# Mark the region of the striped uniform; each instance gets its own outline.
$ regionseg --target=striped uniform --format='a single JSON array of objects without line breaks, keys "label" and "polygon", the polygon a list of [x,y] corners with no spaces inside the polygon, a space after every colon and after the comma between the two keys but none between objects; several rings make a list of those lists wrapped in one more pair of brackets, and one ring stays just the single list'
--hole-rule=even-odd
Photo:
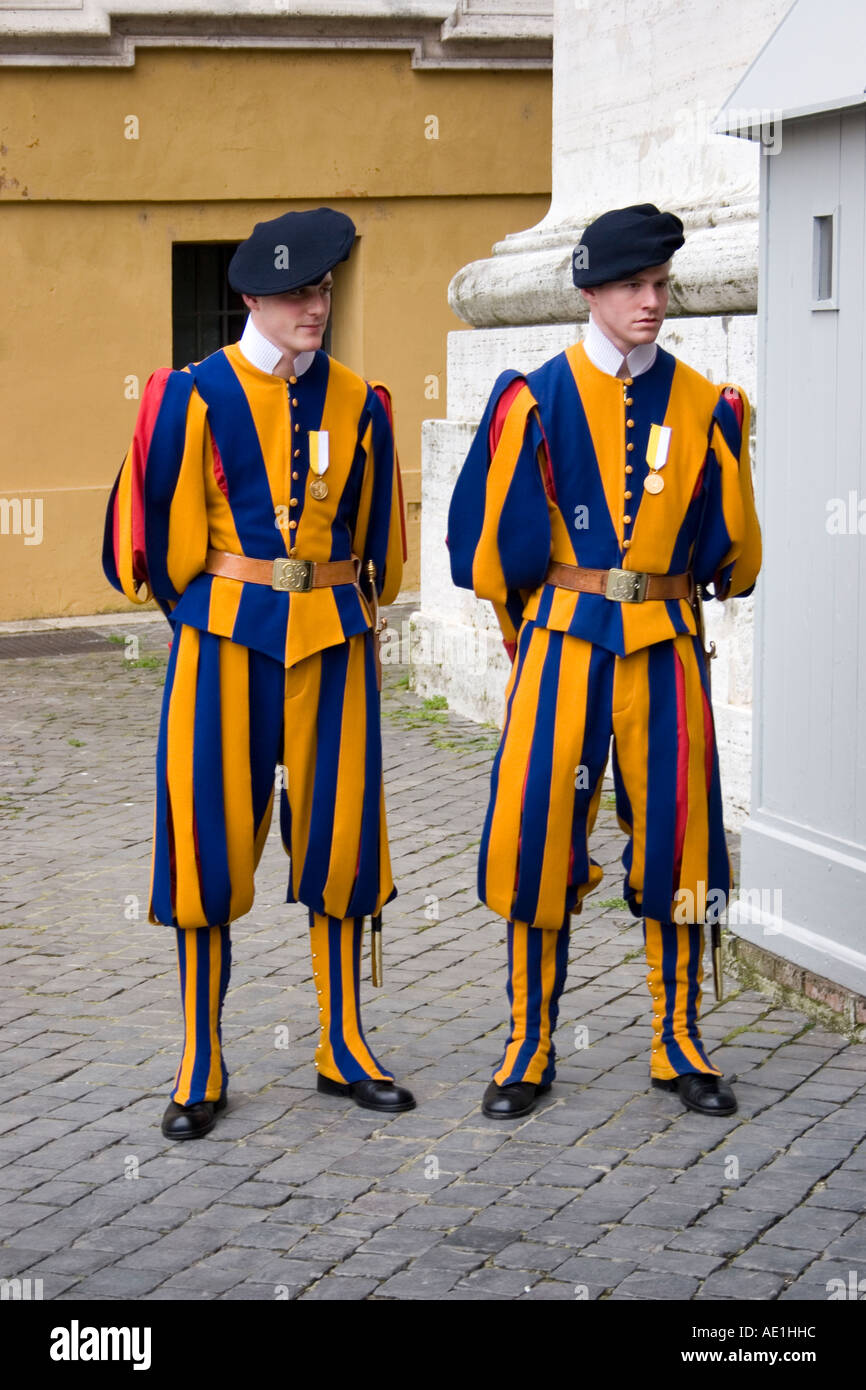
[{"label": "striped uniform", "polygon": [[[177,927],[187,1042],[174,1093],[186,1104],[225,1083],[217,1020],[228,979],[227,924],[253,906],[254,875],[271,819],[277,763],[285,768],[280,794],[281,837],[291,860],[287,900],[304,902],[310,912],[338,923],[347,943],[358,942],[363,915],[377,913],[395,892],[389,859],[382,781],[379,706],[368,603],[354,583],[292,594],[203,572],[208,548],[266,561],[293,556],[311,561],[372,560],[379,599],[387,604],[399,592],[405,549],[402,501],[388,397],[319,350],[306,372],[288,382],[251,364],[235,343],[183,371],[160,370],[147,382],[132,443],[112,492],[107,515],[103,560],[106,576],[135,603],[155,597],[174,629],[158,739],[155,826],[149,919]],[[324,450],[324,432],[328,443],[327,498],[318,501],[309,493],[310,469]],[[341,1019],[357,1011],[356,975],[343,973]],[[354,1049],[369,1075],[384,1075],[363,1044]]]},{"label": "striped uniform", "polygon": [[[719,388],[660,348],[649,370],[625,382],[597,368],[578,344],[524,377],[509,371],[499,378],[455,489],[448,521],[453,580],[493,602],[513,664],[479,860],[479,896],[518,929],[531,929],[511,942],[511,960],[524,960],[519,980],[511,970],[512,1034],[496,1079],[525,1080],[552,1068],[552,1020],[564,980],[566,950],[533,946],[531,928],[561,932],[603,874],[587,853],[611,745],[618,822],[626,834],[624,895],[635,915],[645,917],[654,1013],[653,1076],[668,1077],[689,1070],[715,1071],[698,1041],[701,932],[672,922],[678,903],[705,903],[712,888],[727,896],[731,885],[707,667],[687,600],[621,603],[544,582],[550,560],[595,569],[622,568],[664,575],[687,572],[721,598],[751,592],[760,564],[760,542],[748,456],[748,401],[734,388]],[[645,492],[651,425],[670,427],[670,449],[660,493]],[[524,1036],[538,1041],[531,1060]]]}]

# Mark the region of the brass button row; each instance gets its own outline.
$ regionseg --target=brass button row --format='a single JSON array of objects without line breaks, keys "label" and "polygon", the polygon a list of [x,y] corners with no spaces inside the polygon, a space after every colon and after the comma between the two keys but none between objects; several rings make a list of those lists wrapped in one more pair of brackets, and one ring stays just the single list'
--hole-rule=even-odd
[{"label": "brass button row", "polygon": [[[628,377],[623,381],[624,393],[624,406],[627,408],[633,406],[634,398],[629,394],[627,389],[633,385],[633,378]],[[626,512],[622,518],[623,526],[632,525],[632,516]],[[627,416],[625,424],[627,429],[634,429],[635,423],[633,418]],[[622,544],[623,550],[628,550],[632,543],[630,538],[624,538]],[[634,443],[630,441],[626,445],[626,451],[629,453],[634,451]],[[626,475],[632,474],[633,466],[629,462],[625,466]],[[632,498],[632,492],[626,488],[624,495],[626,502]]]},{"label": "brass button row", "polygon": [[[291,519],[288,524],[291,530],[297,528],[298,523],[296,519]],[[298,499],[294,497],[290,497],[289,507],[296,507],[298,504]],[[291,399],[291,405],[297,409],[299,403],[297,398],[293,396]],[[288,383],[293,386],[297,384],[297,377],[291,376]],[[301,449],[297,448],[293,452],[293,458],[297,459],[301,453]],[[297,481],[300,474],[296,471],[292,471],[292,480]],[[294,433],[300,432],[300,427],[298,423],[294,423]]]}]

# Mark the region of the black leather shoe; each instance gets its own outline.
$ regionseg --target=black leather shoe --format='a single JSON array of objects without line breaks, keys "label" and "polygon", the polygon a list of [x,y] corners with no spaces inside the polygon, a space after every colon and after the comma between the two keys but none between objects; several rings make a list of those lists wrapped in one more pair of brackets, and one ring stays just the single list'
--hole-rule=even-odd
[{"label": "black leather shoe", "polygon": [[339,1083],[318,1073],[317,1090],[323,1094],[351,1097],[360,1108],[389,1113],[396,1113],[413,1109],[417,1105],[411,1091],[389,1080],[371,1079],[366,1078],[352,1083]]},{"label": "black leather shoe", "polygon": [[162,1120],[161,1129],[164,1136],[174,1140],[196,1139],[205,1135],[214,1127],[217,1113],[225,1109],[228,1097],[223,1096],[215,1102],[203,1101],[184,1106],[170,1100]]},{"label": "black leather shoe", "polygon": [[491,1081],[485,1091],[482,1104],[482,1113],[491,1118],[512,1118],[526,1115],[534,1109],[537,1097],[550,1090],[550,1083],[542,1085],[524,1082],[499,1086],[495,1081]]},{"label": "black leather shoe", "polygon": [[692,1072],[670,1079],[652,1079],[652,1085],[657,1088],[678,1093],[680,1099],[685,1107],[701,1114],[725,1117],[737,1112],[737,1102],[731,1086],[722,1078],[707,1074]]}]

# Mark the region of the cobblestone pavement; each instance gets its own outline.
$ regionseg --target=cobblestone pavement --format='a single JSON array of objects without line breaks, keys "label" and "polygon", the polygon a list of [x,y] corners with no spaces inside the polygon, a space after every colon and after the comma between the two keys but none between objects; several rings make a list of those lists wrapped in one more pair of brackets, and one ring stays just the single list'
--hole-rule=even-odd
[{"label": "cobblestone pavement", "polygon": [[[208,1138],[179,1146],[164,1140],[158,1127],[178,1055],[179,1011],[172,931],[146,924],[153,752],[168,628],[119,623],[81,653],[3,660],[2,804],[5,846],[0,943],[0,1276],[42,1279],[45,1299],[403,1299],[827,1299],[828,1280],[866,1276],[866,1050],[751,992],[735,992],[719,1007],[706,997],[704,1033],[719,1065],[738,1078],[739,1115],[719,1122],[686,1113],[675,1097],[648,1089],[649,1014],[640,930],[619,901],[622,838],[607,804],[594,839],[594,856],[610,870],[573,931],[569,980],[560,1011],[558,1080],[530,1118],[502,1123],[481,1116],[480,1096],[504,1043],[504,925],[477,903],[473,877],[494,737],[408,693],[405,672],[387,668],[384,713],[389,818],[400,897],[386,910],[385,988],[372,991],[365,960],[365,1025],[373,1047],[417,1093],[417,1111],[387,1119],[314,1092],[315,1018],[304,909],[283,903],[288,867],[274,829],[261,866],[255,909],[233,928],[235,967],[226,1007],[223,1037],[231,1076],[229,1109]],[[137,663],[124,633],[141,641]]]}]

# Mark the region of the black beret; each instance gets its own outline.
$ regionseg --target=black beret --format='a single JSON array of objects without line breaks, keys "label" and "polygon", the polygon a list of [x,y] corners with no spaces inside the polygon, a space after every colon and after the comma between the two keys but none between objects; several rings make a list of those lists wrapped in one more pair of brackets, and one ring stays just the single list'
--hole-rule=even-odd
[{"label": "black beret", "polygon": [[683,223],[675,214],[661,212],[653,204],[643,204],[610,211],[600,216],[586,228],[572,256],[573,283],[579,288],[588,288],[623,279],[644,269],[667,262],[684,243]]},{"label": "black beret", "polygon": [[249,238],[238,247],[229,265],[228,280],[234,291],[251,295],[271,295],[313,284],[318,284],[335,265],[347,258],[355,236],[355,225],[349,217],[330,208],[321,207],[311,211],[289,212],[271,220],[257,224]]}]

